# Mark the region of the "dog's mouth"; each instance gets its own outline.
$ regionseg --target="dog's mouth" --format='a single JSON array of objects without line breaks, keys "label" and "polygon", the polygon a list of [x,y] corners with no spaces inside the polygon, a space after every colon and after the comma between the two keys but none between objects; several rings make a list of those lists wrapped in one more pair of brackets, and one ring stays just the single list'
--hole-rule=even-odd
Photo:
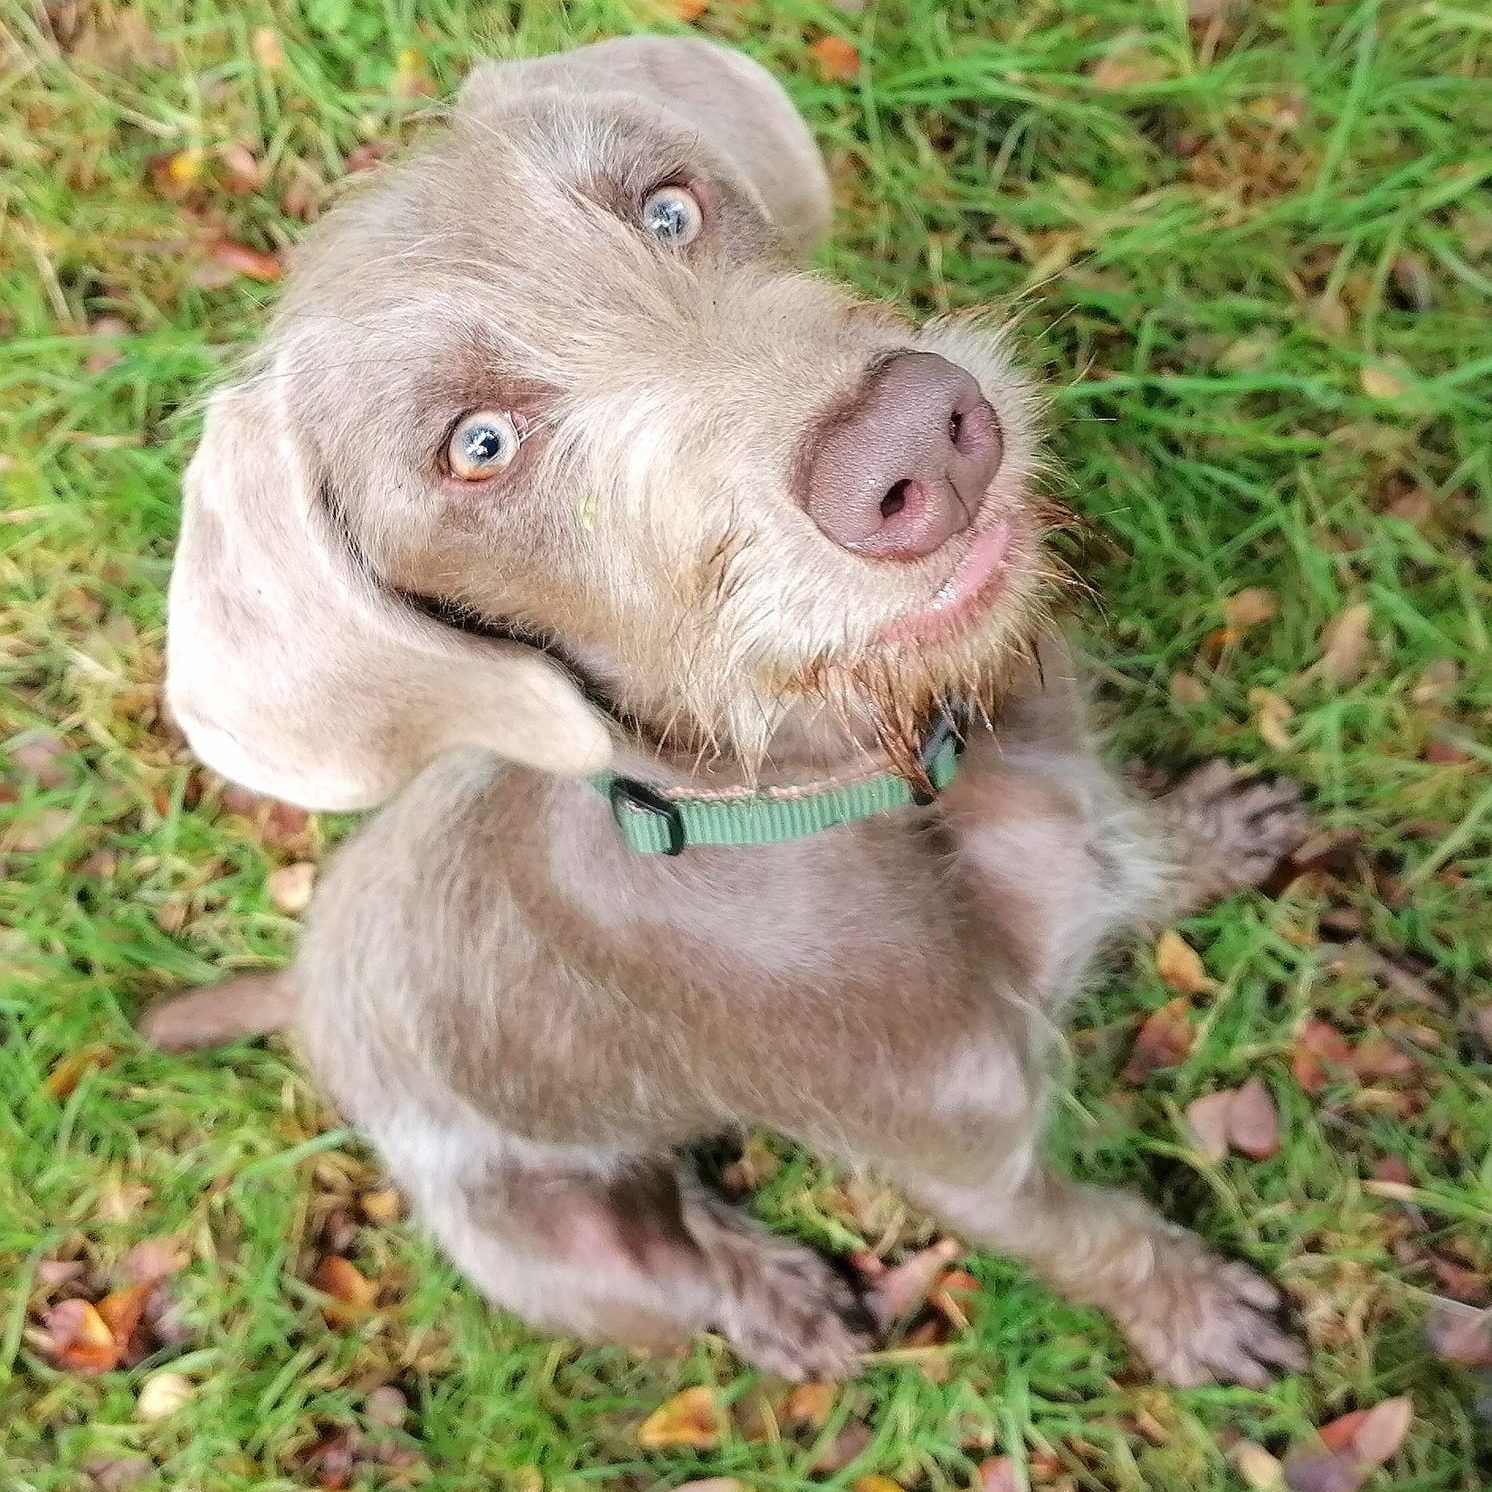
[{"label": "dog's mouth", "polygon": [[953,641],[972,628],[987,612],[1005,588],[1017,526],[1015,517],[1007,514],[969,532],[947,574],[926,606],[903,614],[881,628],[874,639],[879,644],[935,645]]}]

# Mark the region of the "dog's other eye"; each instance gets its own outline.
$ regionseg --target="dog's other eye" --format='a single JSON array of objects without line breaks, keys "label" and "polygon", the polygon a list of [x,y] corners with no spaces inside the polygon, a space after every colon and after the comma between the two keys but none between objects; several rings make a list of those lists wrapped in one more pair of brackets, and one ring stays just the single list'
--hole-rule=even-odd
[{"label": "dog's other eye", "polygon": [[479,481],[493,476],[511,463],[517,454],[522,437],[513,416],[501,411],[483,410],[465,416],[452,431],[445,454],[445,463],[453,476],[466,481]]},{"label": "dog's other eye", "polygon": [[647,231],[669,246],[683,246],[695,240],[703,225],[703,215],[699,202],[691,192],[682,187],[668,186],[652,192],[643,202],[641,214],[642,222]]}]

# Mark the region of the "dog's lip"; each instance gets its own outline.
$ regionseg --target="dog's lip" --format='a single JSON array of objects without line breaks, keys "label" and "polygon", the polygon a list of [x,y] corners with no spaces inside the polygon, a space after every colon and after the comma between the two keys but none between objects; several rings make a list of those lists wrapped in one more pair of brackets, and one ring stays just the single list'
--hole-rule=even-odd
[{"label": "dog's lip", "polygon": [[972,531],[961,555],[926,607],[900,616],[879,631],[875,641],[883,643],[936,643],[958,635],[991,604],[1004,581],[1016,526],[1013,518],[1007,515],[982,528]]}]

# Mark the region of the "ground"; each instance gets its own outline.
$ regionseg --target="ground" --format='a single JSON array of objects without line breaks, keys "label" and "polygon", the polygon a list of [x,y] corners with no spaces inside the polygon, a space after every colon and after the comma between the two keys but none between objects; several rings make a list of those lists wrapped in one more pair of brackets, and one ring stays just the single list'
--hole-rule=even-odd
[{"label": "ground", "polygon": [[[1492,22],[1477,4],[1232,0],[993,0],[691,5],[461,6],[448,0],[59,3],[2,8],[0,478],[5,488],[0,743],[5,974],[0,989],[0,1482],[6,1489],[384,1487],[648,1487],[723,1476],[772,1492],[860,1483],[862,1492],[995,1485],[1113,1489],[1269,1486],[1292,1448],[1291,1483],[1467,1492],[1486,1483],[1489,1390],[1477,1320],[1492,1263],[1488,890],[1492,888],[1488,534],[1492,532]],[[1291,874],[1121,956],[1079,1009],[1055,1150],[1084,1174],[1126,1181],[1282,1281],[1311,1346],[1311,1370],[1266,1392],[1148,1386],[1111,1328],[993,1257],[964,1257],[966,1327],[933,1313],[848,1389],[792,1400],[705,1340],[684,1360],[642,1360],[541,1337],[486,1309],[403,1220],[367,1156],[276,1041],[181,1059],[146,1050],[130,1033],[141,1002],[176,984],[285,959],[308,870],[344,825],[253,802],[196,768],[158,714],[163,608],[179,486],[206,388],[263,321],[282,251],[347,172],[369,165],[479,54],[652,25],[684,26],[741,44],[780,73],[830,156],[839,211],[825,269],[922,312],[1004,301],[1050,394],[1051,481],[1093,526],[1080,562],[1099,599],[1081,608],[1118,753],[1153,766],[1218,753],[1304,782],[1324,835]],[[916,1257],[931,1235],[888,1197],[778,1147],[754,1149],[759,1214],[831,1249]],[[1309,1463],[1314,1426],[1406,1395],[1413,1418],[1400,1445]],[[687,1387],[694,1448],[641,1420]],[[1193,1102],[1257,1079],[1240,1104]]]}]

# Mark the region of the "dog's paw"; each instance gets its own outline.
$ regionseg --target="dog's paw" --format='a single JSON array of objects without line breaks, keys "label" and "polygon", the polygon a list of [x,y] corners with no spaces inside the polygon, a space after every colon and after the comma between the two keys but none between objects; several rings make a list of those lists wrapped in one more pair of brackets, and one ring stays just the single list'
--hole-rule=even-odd
[{"label": "dog's paw", "polygon": [[822,1381],[854,1376],[859,1370],[859,1357],[871,1344],[870,1319],[854,1289],[811,1249],[774,1240],[771,1245],[758,1251],[732,1281],[727,1318],[720,1323],[724,1335],[743,1359],[791,1381]]},{"label": "dog's paw", "polygon": [[1190,773],[1164,800],[1200,895],[1217,896],[1263,883],[1282,860],[1301,845],[1311,827],[1299,787],[1287,779],[1245,775],[1222,759],[1213,759]]},{"label": "dog's paw", "polygon": [[1232,1382],[1261,1389],[1281,1372],[1302,1370],[1306,1361],[1303,1346],[1279,1321],[1282,1298],[1277,1288],[1246,1265],[1217,1255],[1191,1235],[1183,1232],[1158,1243],[1154,1274],[1129,1307],[1117,1314],[1122,1328],[1158,1378],[1184,1388],[1211,1382]]}]

